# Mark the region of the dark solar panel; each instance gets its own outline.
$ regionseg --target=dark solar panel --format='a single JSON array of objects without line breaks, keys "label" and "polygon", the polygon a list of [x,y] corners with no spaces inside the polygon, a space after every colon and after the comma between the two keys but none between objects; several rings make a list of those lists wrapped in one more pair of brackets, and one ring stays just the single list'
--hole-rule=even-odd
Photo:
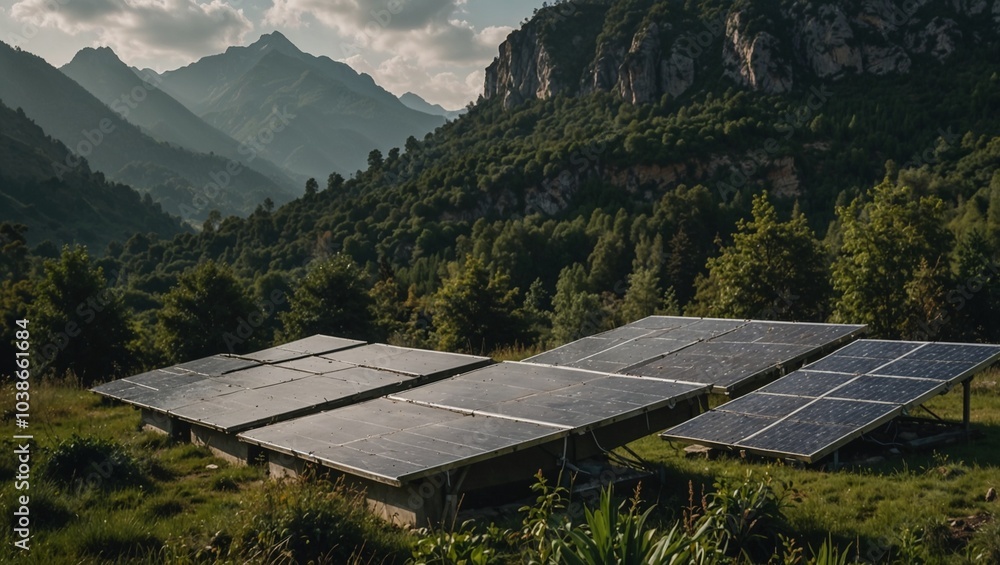
[{"label": "dark solar panel", "polygon": [[[95,387],[94,392],[173,417],[229,432],[295,417],[303,413],[351,403],[407,389],[415,385],[479,367],[491,362],[488,358],[380,345],[363,345],[359,342],[324,336],[313,337],[248,354],[243,358],[218,355],[144,373]],[[309,353],[323,351],[323,357]]]},{"label": "dark solar panel", "polygon": [[716,391],[728,393],[753,387],[753,381],[799,366],[803,360],[821,350],[852,338],[863,330],[863,326],[669,317],[653,316],[614,330],[576,341],[551,351],[529,358],[526,362],[574,367],[592,370],[688,381],[714,385]]},{"label": "dark solar panel", "polygon": [[854,434],[861,435],[854,426],[818,424],[786,420],[782,420],[756,434],[740,441],[738,447],[749,448],[778,455],[786,454],[813,458],[826,448],[850,437]]},{"label": "dark solar panel", "polygon": [[720,405],[716,410],[776,418],[784,416],[806,405],[812,399],[787,396],[782,396],[763,393],[753,393]]},{"label": "dark solar panel", "polygon": [[979,363],[959,362],[944,362],[923,360],[911,357],[907,357],[890,363],[872,371],[872,374],[881,375],[907,377],[946,381],[954,379],[974,368]]},{"label": "dark solar panel", "polygon": [[718,445],[734,445],[744,438],[765,428],[779,421],[778,419],[724,411],[712,410],[670,429],[668,438],[687,439],[703,443]]},{"label": "dark solar panel", "polygon": [[807,366],[807,369],[814,371],[820,371],[835,372],[847,374],[861,374],[869,372],[887,363],[884,359],[857,357],[851,357],[839,355],[831,355]]},{"label": "dark solar panel", "polygon": [[855,375],[832,373],[814,372],[806,370],[800,370],[789,374],[760,389],[759,392],[765,392],[775,394],[782,394],[809,397],[818,397],[827,393],[831,390],[854,379]]},{"label": "dark solar panel", "polygon": [[896,404],[909,404],[940,389],[942,382],[931,380],[874,376],[864,375],[829,393],[829,396],[838,398],[884,402]]},{"label": "dark solar panel", "polygon": [[[848,345],[803,369],[785,376],[755,392],[699,416],[662,434],[666,438],[746,449],[769,455],[796,457],[812,461],[834,451],[844,444],[896,417],[911,407],[947,390],[1000,358],[1000,346],[862,340]],[[743,434],[725,429],[725,425],[742,425],[732,420],[736,412],[771,417],[773,425]]]}]

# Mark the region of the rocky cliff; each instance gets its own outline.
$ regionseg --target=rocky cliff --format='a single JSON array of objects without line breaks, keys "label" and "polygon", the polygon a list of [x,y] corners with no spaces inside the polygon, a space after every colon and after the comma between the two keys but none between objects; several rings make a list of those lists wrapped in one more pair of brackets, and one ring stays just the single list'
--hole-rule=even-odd
[{"label": "rocky cliff", "polygon": [[[674,0],[572,0],[541,9],[531,21],[509,35],[486,72],[484,98],[500,98],[508,108],[530,99],[598,91],[613,92],[632,104],[653,102],[665,95],[679,97],[700,81],[722,80],[750,90],[773,94],[791,92],[797,85],[818,80],[835,81],[859,74],[909,73],[916,59],[942,63],[967,44],[997,43],[1000,33],[1000,0],[834,0],[823,2],[796,0],[738,0],[730,2],[681,3]],[[580,25],[593,18],[604,19],[603,25]]]}]

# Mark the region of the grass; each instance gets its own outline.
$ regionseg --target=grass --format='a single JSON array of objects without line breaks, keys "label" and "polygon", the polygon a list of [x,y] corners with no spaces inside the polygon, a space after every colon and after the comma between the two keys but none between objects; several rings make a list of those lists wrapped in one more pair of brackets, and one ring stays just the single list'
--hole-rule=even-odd
[{"label": "grass", "polygon": [[[44,384],[33,387],[31,432],[35,434],[31,479],[32,549],[27,562],[78,563],[133,562],[147,563],[288,562],[297,541],[278,534],[303,528],[321,532],[335,530],[346,535],[326,539],[327,547],[312,555],[334,561],[403,562],[416,538],[406,531],[386,526],[363,511],[356,495],[327,484],[272,483],[261,467],[235,467],[213,456],[207,449],[139,430],[139,413],[131,408],[102,402],[98,396],[66,384]],[[689,500],[689,483],[697,496],[722,478],[740,482],[750,472],[756,477],[767,475],[795,491],[797,501],[784,508],[790,534],[802,546],[819,547],[829,536],[841,549],[851,545],[851,558],[887,563],[915,544],[929,563],[961,563],[981,553],[986,563],[1000,556],[1000,521],[991,518],[1000,512],[1000,502],[987,502],[984,496],[990,487],[1000,490],[1000,370],[976,378],[972,400],[972,425],[984,435],[978,440],[834,471],[763,460],[684,458],[683,445],[668,443],[652,435],[629,446],[647,460],[663,465],[666,478],[658,489],[646,488],[643,497],[659,506],[653,518],[664,525],[680,517]],[[105,488],[80,488],[41,478],[42,470],[60,445],[75,437],[118,447],[137,462],[143,479]],[[11,517],[15,499],[13,457],[1,457],[0,462],[0,512]],[[927,406],[946,419],[960,420],[962,411],[961,390],[933,399]],[[0,562],[25,561],[13,547],[11,528],[4,528]],[[11,454],[14,440],[0,438],[1,448]],[[12,390],[4,386],[0,395],[10,399]]]},{"label": "grass", "polygon": [[[139,431],[139,413],[130,407],[104,402],[98,396],[70,385],[46,383],[32,388],[32,461],[30,497],[32,543],[28,555],[13,548],[12,527],[3,528],[0,562],[57,563],[269,562],[282,559],[280,552],[255,559],[227,553],[232,538],[244,535],[251,525],[250,507],[259,516],[265,497],[281,497],[283,492],[301,492],[301,486],[293,483],[267,484],[264,468],[252,466],[233,466],[211,454],[206,448],[172,441],[159,433]],[[41,478],[44,469],[49,467],[54,454],[66,453],[65,445],[74,441],[87,447],[112,445],[115,457],[137,461],[142,477],[119,484],[79,481],[61,465],[55,480]],[[371,547],[406,557],[409,538],[402,530],[379,526],[365,531],[372,537]],[[19,492],[14,489],[14,457],[0,457],[0,514],[10,517]],[[0,439],[4,453],[13,453],[12,439]],[[358,514],[344,513],[344,522],[359,522]],[[11,387],[2,387],[0,397],[13,398]],[[92,469],[85,457],[79,465]],[[68,450],[75,456],[82,450]],[[376,524],[372,516],[366,524]]]}]

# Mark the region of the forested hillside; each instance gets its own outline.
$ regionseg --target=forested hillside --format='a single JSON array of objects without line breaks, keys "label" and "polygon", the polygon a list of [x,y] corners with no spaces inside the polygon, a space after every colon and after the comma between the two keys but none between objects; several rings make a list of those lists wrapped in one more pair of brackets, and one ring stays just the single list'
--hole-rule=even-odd
[{"label": "forested hillside", "polygon": [[147,195],[142,196],[127,186],[107,181],[102,173],[91,171],[85,160],[78,166],[61,175],[54,174],[55,166],[65,162],[70,153],[64,145],[48,136],[20,110],[16,111],[0,104],[0,221],[31,226],[25,233],[28,244],[37,245],[48,240],[47,249],[56,252],[62,243],[79,242],[101,251],[113,240],[123,241],[139,232],[154,232],[168,237],[183,231],[179,219],[170,217]]},{"label": "forested hillside", "polygon": [[[125,183],[144,193],[149,193],[167,212],[191,220],[202,221],[213,207],[229,214],[248,214],[268,198],[280,203],[290,200],[296,191],[295,187],[282,185],[260,173],[245,166],[251,155],[244,161],[233,161],[219,156],[196,153],[154,140],[88,92],[84,88],[39,57],[0,42],[0,98],[9,107],[20,108],[48,134],[64,143],[73,151],[72,158],[59,163],[52,174],[61,174],[74,167],[81,157],[87,159],[92,169],[100,171],[115,181]],[[145,95],[145,90],[127,93],[126,104],[136,102]]]},{"label": "forested hillside", "polygon": [[[738,317],[868,322],[875,336],[1000,340],[1000,122],[1000,65],[995,58],[998,22],[984,3],[827,3],[617,0],[580,0],[544,8],[507,39],[487,74],[484,96],[469,112],[421,140],[410,138],[401,148],[368,154],[368,169],[347,179],[336,173],[308,184],[304,196],[277,209],[261,207],[247,218],[210,216],[201,232],[160,240],[141,234],[89,261],[129,275],[119,283],[121,305],[139,312],[136,339],[150,364],[177,354],[173,339],[185,330],[164,320],[187,320],[191,328],[213,324],[216,340],[188,355],[238,348],[321,331],[476,352],[511,346],[553,345],[656,312]],[[226,316],[197,319],[198,304],[234,304]],[[682,54],[677,42],[686,37],[700,46],[700,55]],[[676,86],[686,67],[697,71]],[[645,40],[658,28],[659,43]]]}]

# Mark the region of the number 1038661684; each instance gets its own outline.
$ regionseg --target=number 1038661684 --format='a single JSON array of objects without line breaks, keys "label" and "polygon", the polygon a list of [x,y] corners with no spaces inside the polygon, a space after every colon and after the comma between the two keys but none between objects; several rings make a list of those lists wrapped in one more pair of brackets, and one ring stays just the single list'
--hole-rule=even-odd
[{"label": "number 1038661684", "polygon": [[27,428],[30,404],[30,397],[29,393],[30,385],[30,357],[31,351],[30,334],[28,328],[29,321],[24,319],[15,321],[17,328],[14,333],[15,361],[15,405],[18,428]]}]

